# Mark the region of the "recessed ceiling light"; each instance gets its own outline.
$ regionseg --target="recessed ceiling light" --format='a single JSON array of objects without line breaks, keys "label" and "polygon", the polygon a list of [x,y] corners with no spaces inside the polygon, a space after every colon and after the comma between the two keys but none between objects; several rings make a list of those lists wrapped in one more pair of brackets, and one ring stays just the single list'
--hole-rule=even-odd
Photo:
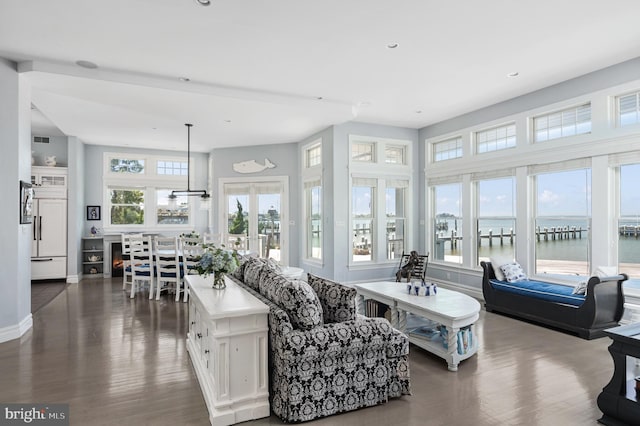
[{"label": "recessed ceiling light", "polygon": [[387,48],[390,49],[394,49],[398,47],[400,45],[397,43],[389,43],[388,45],[387,43]]},{"label": "recessed ceiling light", "polygon": [[198,5],[205,6],[209,6],[211,5],[211,1],[209,0],[195,0]]},{"label": "recessed ceiling light", "polygon": [[186,77],[179,77],[179,80],[185,82],[190,82],[190,78]]},{"label": "recessed ceiling light", "polygon": [[512,78],[518,77],[519,76],[519,72],[515,71],[517,72],[512,72],[508,74],[507,73],[507,77]]},{"label": "recessed ceiling light", "polygon": [[89,69],[94,69],[98,68],[98,65],[92,62],[84,60],[79,60],[75,62],[78,66]]}]

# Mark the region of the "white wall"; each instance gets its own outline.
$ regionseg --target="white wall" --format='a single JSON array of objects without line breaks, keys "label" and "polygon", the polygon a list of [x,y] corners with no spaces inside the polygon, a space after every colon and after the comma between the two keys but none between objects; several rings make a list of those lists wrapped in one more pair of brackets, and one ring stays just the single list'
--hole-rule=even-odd
[{"label": "white wall", "polygon": [[30,148],[30,93],[29,86],[25,79],[17,73],[15,64],[0,57],[0,140],[2,144],[2,154],[0,158],[0,170],[2,170],[3,183],[0,187],[0,199],[4,200],[4,205],[0,212],[0,268],[2,272],[0,279],[0,342],[19,337],[32,326],[30,307],[31,297],[30,280],[31,224],[19,224],[19,180],[30,182],[31,153]]}]

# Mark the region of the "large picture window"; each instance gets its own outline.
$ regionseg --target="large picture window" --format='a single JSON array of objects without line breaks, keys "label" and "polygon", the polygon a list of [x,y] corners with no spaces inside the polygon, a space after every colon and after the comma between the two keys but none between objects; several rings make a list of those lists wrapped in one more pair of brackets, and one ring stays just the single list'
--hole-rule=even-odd
[{"label": "large picture window", "polygon": [[376,186],[377,180],[374,178],[353,178],[352,183],[352,223],[353,235],[352,248],[353,254],[352,261],[357,262],[370,261],[373,259],[372,255],[375,248],[374,244],[375,230],[374,222],[375,218],[374,213]]},{"label": "large picture window", "polygon": [[386,188],[385,189],[386,237],[387,245],[386,250],[387,260],[398,259],[406,249],[405,244],[406,202],[406,195],[409,184],[408,180],[389,179],[385,181]]},{"label": "large picture window", "polygon": [[143,188],[110,188],[110,217],[111,225],[141,225],[145,224],[144,215],[145,193]]},{"label": "large picture window", "polygon": [[433,259],[452,263],[461,264],[463,260],[462,249],[462,234],[461,195],[461,183],[447,184],[433,186],[434,212],[433,235],[435,235],[433,252],[434,254]]},{"label": "large picture window", "polygon": [[586,275],[590,275],[589,254],[590,244],[591,204],[591,169],[581,169],[580,170],[564,171],[538,174],[535,179],[536,183],[536,210],[535,229],[536,247],[535,251],[536,263],[536,273]]},{"label": "large picture window", "polygon": [[156,219],[158,225],[171,225],[180,224],[184,225],[189,223],[189,212],[190,212],[188,196],[178,196],[176,200],[176,208],[169,208],[169,195],[171,194],[171,190],[167,189],[156,190]]},{"label": "large picture window", "polygon": [[322,239],[323,235],[322,216],[322,189],[320,179],[305,182],[305,190],[304,194],[305,200],[306,239],[306,258],[314,260],[322,260]]},{"label": "large picture window", "polygon": [[640,193],[637,188],[640,177],[640,164],[622,165],[619,170],[620,214],[618,221],[618,267],[620,272],[627,273],[631,279],[640,279]]},{"label": "large picture window", "polygon": [[516,227],[515,208],[515,181],[513,177],[496,179],[482,180],[477,181],[477,204],[478,208],[477,217],[478,251],[478,265],[482,261],[489,261],[492,256],[499,256],[503,258],[515,258],[515,231]]}]

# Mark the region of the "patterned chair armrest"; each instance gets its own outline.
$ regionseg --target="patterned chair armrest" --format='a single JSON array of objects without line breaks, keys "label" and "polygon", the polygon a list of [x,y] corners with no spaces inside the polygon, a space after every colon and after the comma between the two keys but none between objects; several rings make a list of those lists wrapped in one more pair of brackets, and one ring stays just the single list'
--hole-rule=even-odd
[{"label": "patterned chair armrest", "polygon": [[347,321],[351,321],[356,319],[356,306],[355,302],[356,296],[356,291],[355,289],[309,273],[307,281],[316,293],[323,308],[324,323],[335,323]]}]

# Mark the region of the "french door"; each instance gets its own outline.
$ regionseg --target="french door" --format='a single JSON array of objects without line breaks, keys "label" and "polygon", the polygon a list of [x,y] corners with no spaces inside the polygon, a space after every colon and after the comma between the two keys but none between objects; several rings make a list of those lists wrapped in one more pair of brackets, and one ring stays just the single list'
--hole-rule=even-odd
[{"label": "french door", "polygon": [[271,177],[262,179],[220,179],[221,189],[220,193],[224,194],[224,201],[220,207],[220,223],[219,228],[224,236],[223,241],[227,247],[236,247],[240,250],[244,250],[263,258],[272,258],[284,265],[288,265],[288,229],[286,215],[288,208],[287,204],[288,182],[288,177]]}]

